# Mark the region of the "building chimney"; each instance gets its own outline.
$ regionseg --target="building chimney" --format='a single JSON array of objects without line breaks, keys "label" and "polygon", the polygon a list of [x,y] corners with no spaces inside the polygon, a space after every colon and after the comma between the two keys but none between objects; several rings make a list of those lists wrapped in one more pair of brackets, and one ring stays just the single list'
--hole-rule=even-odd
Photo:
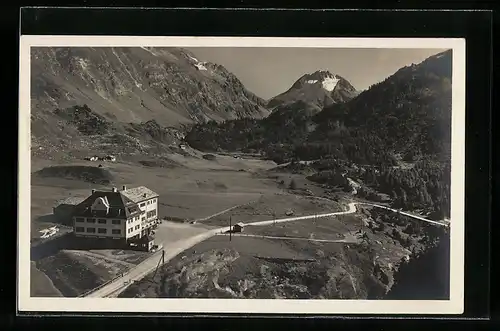
[{"label": "building chimney", "polygon": [[93,194],[97,191],[94,189],[92,189],[91,192]]},{"label": "building chimney", "polygon": [[112,190],[112,192],[117,192],[117,188],[115,187],[113,187]]},{"label": "building chimney", "polygon": [[127,187],[124,185],[123,184],[122,190],[125,191],[127,190]]}]

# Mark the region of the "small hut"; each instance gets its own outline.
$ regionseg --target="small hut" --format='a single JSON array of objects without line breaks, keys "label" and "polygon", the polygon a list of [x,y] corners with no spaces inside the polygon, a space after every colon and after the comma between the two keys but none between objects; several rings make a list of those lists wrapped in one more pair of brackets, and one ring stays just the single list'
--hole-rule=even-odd
[{"label": "small hut", "polygon": [[154,245],[154,237],[150,235],[146,235],[142,237],[141,237],[139,241],[140,241],[140,246],[143,250],[148,252],[151,251]]},{"label": "small hut", "polygon": [[76,206],[86,198],[74,197],[68,197],[68,198],[61,200],[57,202],[55,207],[53,207],[53,215],[60,223],[68,225],[72,224],[72,217]]},{"label": "small hut", "polygon": [[238,232],[243,232],[243,231],[245,224],[242,222],[240,222],[238,223],[234,225],[233,224],[232,231],[233,233]]}]

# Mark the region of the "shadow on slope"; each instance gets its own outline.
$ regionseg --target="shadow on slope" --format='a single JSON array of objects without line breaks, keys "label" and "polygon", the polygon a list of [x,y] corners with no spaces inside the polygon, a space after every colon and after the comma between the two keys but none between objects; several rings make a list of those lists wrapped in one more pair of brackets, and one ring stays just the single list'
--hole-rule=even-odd
[{"label": "shadow on slope", "polygon": [[60,178],[81,180],[87,182],[104,185],[110,184],[113,180],[113,176],[109,170],[97,167],[89,166],[77,165],[72,166],[56,166],[46,167],[40,170],[35,172],[34,175],[47,178]]},{"label": "shadow on slope", "polygon": [[391,300],[449,300],[450,272],[449,266],[450,262],[450,240],[449,235],[443,235],[436,246],[431,248],[407,263],[403,263],[395,275],[395,283],[384,299]]}]

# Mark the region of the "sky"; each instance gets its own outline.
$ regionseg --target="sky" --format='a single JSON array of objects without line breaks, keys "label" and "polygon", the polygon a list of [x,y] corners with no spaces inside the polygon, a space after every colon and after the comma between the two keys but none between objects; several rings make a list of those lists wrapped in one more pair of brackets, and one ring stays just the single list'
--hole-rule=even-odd
[{"label": "sky", "polygon": [[446,49],[371,49],[349,48],[252,48],[244,47],[236,48],[202,47],[192,47],[187,49],[194,53],[198,60],[212,62],[222,65],[239,78],[248,90],[267,100],[289,89],[295,81],[305,74],[314,72],[318,70],[327,70],[334,74],[338,74],[346,79],[358,90],[364,90],[373,84],[383,80],[405,65],[418,64],[430,56],[442,52]]}]

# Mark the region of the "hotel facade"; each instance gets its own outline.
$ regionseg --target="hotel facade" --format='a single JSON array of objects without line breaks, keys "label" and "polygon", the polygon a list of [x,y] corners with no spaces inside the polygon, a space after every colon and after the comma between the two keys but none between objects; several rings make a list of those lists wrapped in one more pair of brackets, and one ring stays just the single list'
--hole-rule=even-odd
[{"label": "hotel facade", "polygon": [[158,194],[143,186],[129,189],[124,185],[120,191],[115,188],[109,191],[97,190],[93,190],[90,196],[76,206],[73,216],[73,228],[75,236],[79,237],[94,238],[109,238],[119,240],[125,243],[129,243],[138,241],[144,237],[148,237],[153,229],[159,221],[158,216]]}]

